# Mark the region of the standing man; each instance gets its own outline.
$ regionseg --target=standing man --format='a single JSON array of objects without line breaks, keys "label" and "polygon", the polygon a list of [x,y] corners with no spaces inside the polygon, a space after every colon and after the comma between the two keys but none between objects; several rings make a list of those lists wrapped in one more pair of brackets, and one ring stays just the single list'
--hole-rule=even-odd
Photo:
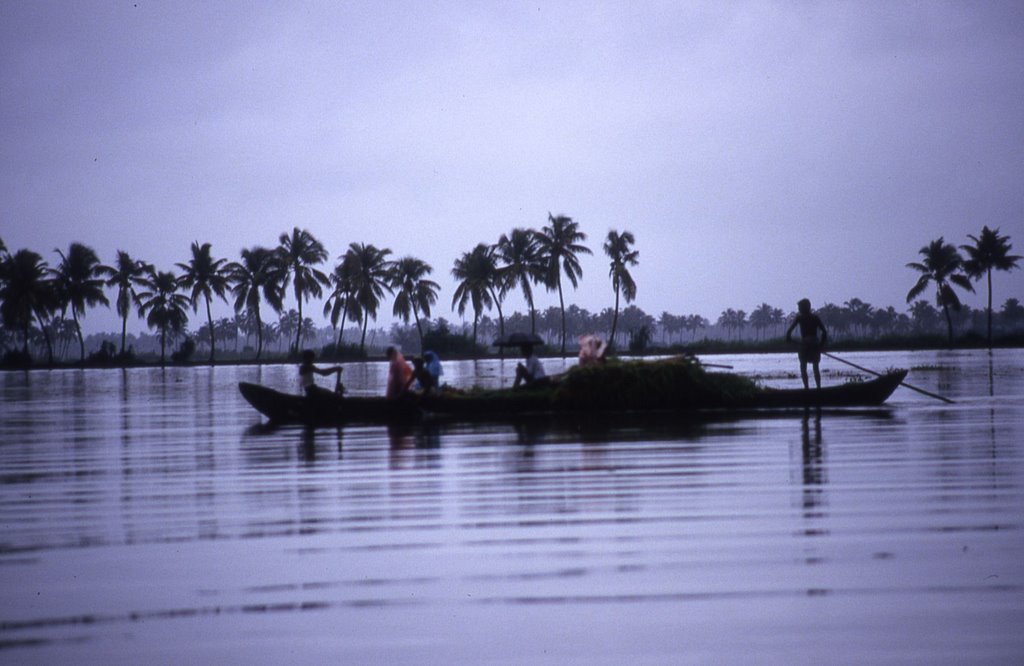
[{"label": "standing man", "polygon": [[[803,384],[805,389],[809,388],[807,369],[807,364],[812,363],[816,387],[821,389],[821,382],[819,366],[821,357],[821,351],[825,344],[828,336],[827,331],[819,317],[811,311],[811,304],[809,299],[805,298],[798,301],[798,313],[786,332],[786,341],[790,342],[792,333],[796,327],[800,326],[800,347],[798,353]],[[819,340],[818,333],[819,329],[822,335]]]}]

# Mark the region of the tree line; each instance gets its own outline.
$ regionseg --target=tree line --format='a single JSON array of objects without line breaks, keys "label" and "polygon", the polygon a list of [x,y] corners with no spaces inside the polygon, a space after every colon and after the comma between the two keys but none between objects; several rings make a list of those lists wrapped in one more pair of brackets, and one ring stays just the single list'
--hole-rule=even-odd
[{"label": "tree line", "polygon": [[[52,364],[55,342],[76,340],[81,361],[87,354],[80,321],[91,307],[110,306],[109,289],[122,324],[119,356],[126,359],[127,322],[134,312],[159,336],[160,362],[165,362],[167,343],[188,335],[189,311],[206,315],[193,338],[209,348],[209,361],[214,362],[218,343],[237,343],[239,334],[256,337],[255,360],[262,358],[265,339],[288,339],[291,352],[324,334],[304,312],[305,303],[322,298],[322,313],[330,323],[333,348],[341,350],[347,322],[357,325],[360,353],[365,353],[367,330],[389,296],[393,315],[405,324],[393,326],[391,336],[406,337],[413,326],[420,349],[431,328],[452,328],[445,319],[430,320],[441,290],[428,263],[411,255],[393,259],[391,249],[353,242],[330,268],[326,247],[308,231],[297,227],[279,236],[277,246],[242,248],[236,261],[214,256],[210,243],[192,242],[190,259],[164,271],[119,249],[112,264],[103,264],[94,249],[76,242],[55,251],[59,260],[52,268],[38,253],[24,248],[11,253],[0,239],[0,313],[3,325],[1,342],[8,354],[20,344],[22,358],[30,359],[30,342],[40,339]],[[607,258],[614,305],[595,315],[565,301],[566,284],[576,289],[583,274],[579,256],[593,253],[584,243],[587,237],[571,217],[550,214],[542,229],[515,228],[492,244],[480,243],[454,260],[450,273],[457,282],[450,307],[461,316],[471,311],[471,349],[476,349],[479,334],[504,336],[507,329],[542,334],[565,355],[567,336],[606,330],[613,346],[626,330],[632,348],[656,342],[669,345],[713,328],[733,340],[752,330],[756,339],[779,334],[793,315],[764,302],[750,312],[728,308],[713,322],[698,314],[678,315],[664,312],[656,319],[633,304],[638,288],[629,270],[640,262],[632,232],[609,230],[602,247]],[[817,310],[835,332],[866,336],[929,331],[942,316],[952,343],[954,322],[978,315],[962,305],[954,287],[974,291],[973,281],[987,281],[986,336],[991,346],[993,325],[992,272],[1016,269],[1021,256],[1013,255],[1009,237],[987,227],[958,248],[940,237],[919,250],[920,260],[906,265],[921,275],[907,293],[908,313],[875,307],[855,297],[841,306],[827,303]],[[1003,326],[1013,327],[1021,318],[1021,304],[1011,297],[998,315]],[[523,294],[529,314],[505,313],[501,305],[512,291]],[[538,313],[534,297],[537,287],[558,294],[558,304]],[[231,301],[236,316],[213,321],[211,306],[214,300]],[[918,297],[931,285],[935,287],[935,307]],[[285,298],[290,293],[297,307],[285,309]]]},{"label": "tree line", "polygon": [[[11,253],[0,240],[0,302],[5,346],[20,343],[24,359],[30,359],[29,346],[34,337],[41,337],[51,363],[54,357],[54,339],[70,330],[78,341],[80,360],[86,359],[80,319],[92,308],[111,305],[106,290],[113,290],[115,308],[122,322],[119,356],[126,357],[127,322],[133,312],[160,336],[160,361],[165,362],[167,344],[187,332],[190,312],[204,311],[205,322],[200,329],[209,348],[209,361],[214,362],[218,337],[210,306],[215,299],[231,300],[238,325],[256,332],[256,360],[262,356],[268,308],[279,316],[277,331],[294,329],[293,352],[299,349],[313,321],[304,314],[304,305],[313,299],[323,299],[323,314],[338,331],[337,348],[341,348],[346,322],[358,323],[361,333],[359,348],[363,352],[370,320],[375,321],[386,298],[392,297],[392,313],[406,324],[414,321],[422,344],[425,324],[438,300],[440,285],[429,278],[434,268],[414,255],[393,259],[391,249],[352,242],[331,269],[325,269],[329,255],[323,244],[308,231],[297,227],[280,235],[276,247],[257,246],[241,249],[238,261],[214,256],[210,243],[192,242],[190,259],[164,271],[119,249],[112,264],[103,264],[94,249],[76,241],[66,251],[56,250],[59,260],[53,268],[36,252],[24,248]],[[578,255],[591,253],[577,222],[566,216],[548,214],[548,224],[539,230],[518,227],[491,244],[482,243],[455,259],[451,272],[457,283],[450,307],[461,315],[471,308],[474,346],[478,324],[485,311],[497,307],[503,332],[504,320],[501,304],[511,291],[522,291],[531,310],[531,330],[535,330],[534,289],[539,286],[558,293],[562,317],[561,350],[566,350],[564,279],[575,289],[583,275]],[[609,231],[604,247],[608,256],[617,312],[621,295],[628,303],[635,298],[636,287],[628,268],[638,263],[631,232]],[[283,308],[289,291],[297,307],[294,313]],[[227,324],[218,320],[222,332]]]}]

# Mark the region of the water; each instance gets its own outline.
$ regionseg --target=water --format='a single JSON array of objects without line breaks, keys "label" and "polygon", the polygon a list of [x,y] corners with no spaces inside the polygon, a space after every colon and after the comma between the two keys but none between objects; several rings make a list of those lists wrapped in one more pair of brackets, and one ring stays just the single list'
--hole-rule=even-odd
[{"label": "water", "polygon": [[[267,431],[234,389],[240,379],[295,391],[294,369],[285,366],[17,372],[0,373],[0,659],[6,663],[460,663],[1019,662],[1024,652],[1024,352],[849,353],[848,359],[871,368],[910,367],[909,382],[958,401],[950,406],[901,387],[885,409],[784,415],[745,420],[519,429],[496,425]],[[791,355],[710,357],[776,386],[799,385]],[[456,385],[509,383],[512,364],[447,363],[445,379]],[[356,393],[382,392],[384,364],[349,365],[345,383]],[[851,369],[826,359],[825,383],[844,381]]]}]

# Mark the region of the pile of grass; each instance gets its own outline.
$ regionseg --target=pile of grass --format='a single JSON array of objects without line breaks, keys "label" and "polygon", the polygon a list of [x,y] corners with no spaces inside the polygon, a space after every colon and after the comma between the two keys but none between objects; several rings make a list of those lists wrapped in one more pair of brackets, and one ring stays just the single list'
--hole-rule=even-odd
[{"label": "pile of grass", "polygon": [[736,375],[724,373],[709,373],[695,361],[682,356],[657,362],[633,361],[610,361],[604,364],[572,368],[562,379],[553,393],[552,400],[556,406],[576,410],[669,409],[693,409],[707,407],[724,407],[744,404],[756,393],[757,387],[752,380]]}]

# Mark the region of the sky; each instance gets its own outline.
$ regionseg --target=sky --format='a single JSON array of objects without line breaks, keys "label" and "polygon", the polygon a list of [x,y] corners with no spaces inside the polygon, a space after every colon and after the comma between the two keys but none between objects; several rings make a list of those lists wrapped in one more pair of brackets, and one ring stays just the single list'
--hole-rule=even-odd
[{"label": "sky", "polygon": [[[90,245],[109,263],[120,248],[165,270],[189,259],[191,242],[211,242],[214,255],[236,260],[242,247],[275,245],[282,232],[304,227],[324,243],[334,264],[351,242],[370,243],[428,261],[442,290],[434,315],[453,319],[451,266],[459,255],[516,227],[542,228],[550,214],[571,216],[588,236],[581,285],[566,300],[596,313],[614,303],[602,242],[610,230],[633,232],[639,252],[637,305],[650,313],[701,314],[714,320],[725,307],[752,310],[763,301],[790,312],[804,295],[816,305],[853,299],[901,309],[917,274],[905,267],[929,241],[941,236],[959,246],[987,225],[1011,236],[1016,254],[1024,254],[1024,2],[546,2],[272,2],[0,1],[0,236],[10,249],[32,248],[52,263],[73,240]],[[1024,297],[1024,269],[994,276],[995,302]],[[113,310],[88,312],[85,331],[119,327]],[[540,292],[537,307],[558,305],[557,294]],[[511,296],[504,310],[526,310],[522,298]],[[984,287],[964,301],[983,308]],[[318,304],[304,308],[321,323]]]}]

